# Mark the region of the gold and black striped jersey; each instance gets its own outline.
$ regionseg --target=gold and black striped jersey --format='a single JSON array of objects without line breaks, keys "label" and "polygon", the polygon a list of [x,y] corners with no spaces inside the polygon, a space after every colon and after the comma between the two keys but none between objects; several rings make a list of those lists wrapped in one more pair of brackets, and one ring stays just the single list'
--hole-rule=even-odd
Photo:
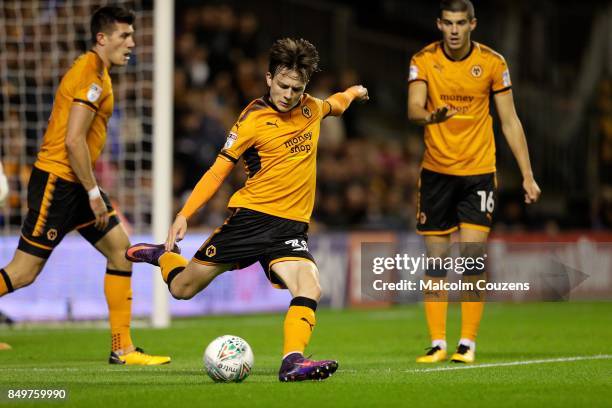
[{"label": "gold and black striped jersey", "polygon": [[408,82],[423,81],[427,84],[427,96],[426,109],[430,111],[445,105],[457,110],[457,115],[442,123],[427,125],[425,129],[425,142],[426,148],[423,161],[423,168],[440,173],[454,175],[475,175],[495,172],[495,144],[489,105],[490,95],[510,91],[512,86],[508,68],[503,57],[492,49],[473,41],[469,54],[461,60],[454,60],[445,54],[442,42],[436,42],[427,46],[413,56],[410,64]]},{"label": "gold and black striped jersey", "polygon": [[288,112],[279,112],[266,97],[254,100],[245,108],[232,128],[220,154],[236,163],[242,156],[246,169],[248,178],[244,186],[231,197],[228,207],[242,207],[288,219],[305,222],[309,222],[314,204],[316,184],[316,157],[321,121],[331,110],[330,104],[304,93],[298,104]]},{"label": "gold and black striped jersey", "polygon": [[72,105],[77,104],[93,111],[95,115],[86,138],[92,163],[92,168],[101,153],[106,141],[107,123],[113,111],[113,96],[111,79],[108,72],[99,56],[94,51],[90,51],[77,58],[72,66],[63,77],[56,92],[50,119],[35,166],[43,170],[67,180],[75,182],[79,181],[70,165],[65,144],[69,116]]}]

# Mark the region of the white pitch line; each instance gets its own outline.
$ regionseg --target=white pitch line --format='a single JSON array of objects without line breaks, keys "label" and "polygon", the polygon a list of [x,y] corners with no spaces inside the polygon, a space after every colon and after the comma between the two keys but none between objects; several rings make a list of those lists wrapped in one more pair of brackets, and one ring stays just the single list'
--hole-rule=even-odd
[{"label": "white pitch line", "polygon": [[444,371],[474,369],[495,367],[514,366],[540,364],[564,362],[568,362],[588,360],[612,359],[612,355],[606,355],[581,356],[558,358],[533,360],[519,361],[495,363],[468,365],[464,365],[453,367],[446,367],[430,368],[407,370],[404,372],[417,373],[437,372]]},{"label": "white pitch line", "polygon": [[[5,368],[0,368],[0,373],[5,372],[69,372],[86,373],[90,372],[94,373],[98,372],[136,372],[134,371],[143,372],[157,372],[168,371],[160,367],[132,367],[128,369],[99,368],[93,367],[88,368],[82,367],[76,368],[78,367],[7,367]],[[180,371],[195,371],[186,369],[184,370],[172,370],[173,372]]]},{"label": "white pitch line", "polygon": [[[605,354],[603,355],[579,356],[549,359],[530,360],[481,364],[455,366],[406,370],[401,370],[402,372],[413,373],[421,373],[447,371],[484,368],[497,367],[526,365],[552,363],[567,362],[590,360],[603,360],[612,359],[612,355]],[[5,372],[79,372],[84,373],[91,372],[95,373],[104,372],[132,372],[136,371],[141,372],[158,372],[169,371],[163,367],[133,367],[128,370],[124,370],[120,367],[116,368],[104,367],[105,368],[93,367],[12,367],[0,368],[0,373]],[[340,373],[356,373],[369,370],[341,369]],[[172,372],[181,371],[188,373],[204,370],[184,368],[185,369],[171,370]],[[385,372],[397,372],[388,367]]]}]

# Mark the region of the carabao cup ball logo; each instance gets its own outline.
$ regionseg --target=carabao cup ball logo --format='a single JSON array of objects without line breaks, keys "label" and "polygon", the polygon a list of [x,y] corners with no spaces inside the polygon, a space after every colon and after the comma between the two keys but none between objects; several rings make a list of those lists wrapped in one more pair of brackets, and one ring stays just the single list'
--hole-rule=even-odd
[{"label": "carabao cup ball logo", "polygon": [[231,337],[222,343],[220,348],[217,353],[217,360],[220,362],[237,358],[244,352],[246,348],[245,343],[241,338]]},{"label": "carabao cup ball logo", "polygon": [[207,348],[204,355],[204,361],[206,370],[209,376],[216,382],[241,382],[249,375],[253,365],[254,360],[252,350],[246,341],[239,337],[227,335],[218,338],[212,341]]}]

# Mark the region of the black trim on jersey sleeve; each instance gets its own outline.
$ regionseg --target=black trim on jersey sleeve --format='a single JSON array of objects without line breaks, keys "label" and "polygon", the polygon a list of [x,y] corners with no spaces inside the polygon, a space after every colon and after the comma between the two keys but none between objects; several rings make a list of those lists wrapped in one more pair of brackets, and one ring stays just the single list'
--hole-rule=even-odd
[{"label": "black trim on jersey sleeve", "polygon": [[219,154],[219,156],[222,156],[228,159],[235,164],[238,162],[238,159],[235,158],[231,156],[224,151],[221,151]]},{"label": "black trim on jersey sleeve", "polygon": [[508,90],[509,90],[513,87],[511,86],[506,87],[495,91],[490,92],[494,95]]},{"label": "black trim on jersey sleeve", "polygon": [[408,84],[413,83],[411,82],[421,81],[426,83],[427,85],[428,83],[429,82],[425,79],[421,78],[414,78],[416,79],[408,80]]},{"label": "black trim on jersey sleeve", "polygon": [[92,103],[88,101],[76,98],[73,99],[73,103],[75,102],[84,104],[90,107],[96,111],[98,110],[98,107],[97,107]]},{"label": "black trim on jersey sleeve", "polygon": [[332,107],[330,103],[326,100],[322,101],[329,106],[329,112],[324,115],[322,119],[324,119],[331,114],[332,110]]}]

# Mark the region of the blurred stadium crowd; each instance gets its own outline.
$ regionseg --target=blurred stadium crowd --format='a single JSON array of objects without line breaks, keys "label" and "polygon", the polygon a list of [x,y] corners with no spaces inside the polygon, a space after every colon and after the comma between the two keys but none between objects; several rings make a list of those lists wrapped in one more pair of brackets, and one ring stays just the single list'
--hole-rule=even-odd
[{"label": "blurred stadium crowd", "polygon": [[[256,16],[250,13],[241,14],[225,5],[185,9],[178,17],[176,46],[175,83],[175,162],[174,187],[177,210],[206,168],[213,163],[240,111],[252,100],[266,94],[264,74],[267,70],[267,52],[271,42],[262,35]],[[315,226],[322,228],[402,229],[414,226],[415,197],[421,149],[417,138],[382,140],[359,131],[355,116],[360,109],[358,108],[340,118],[328,118],[322,124],[318,161],[318,195],[314,217]],[[210,226],[221,225],[226,215],[223,209],[231,194],[244,183],[244,170],[238,165],[230,181],[226,183],[205,210],[199,214],[197,222]],[[318,97],[324,98],[358,81],[354,71],[347,71],[336,75],[324,72],[316,73],[306,91]]]},{"label": "blurred stadium crowd", "polygon": [[[201,175],[214,160],[238,114],[252,100],[265,94],[266,90],[263,74],[267,71],[267,51],[274,37],[262,26],[256,14],[221,2],[187,6],[177,9],[177,24],[175,78],[175,172],[174,177],[175,209],[179,208]],[[313,227],[328,229],[412,229],[415,223],[417,183],[422,152],[422,129],[405,126],[407,132],[391,137],[359,122],[365,107],[352,107],[341,119],[329,118],[323,122],[318,157],[318,192],[313,219]],[[496,215],[495,231],[510,231],[532,229],[546,230],[551,233],[566,228],[612,228],[612,122],[611,81],[603,78],[592,114],[596,118],[600,143],[597,197],[585,198],[587,203],[579,203],[580,220],[570,220],[571,214],[563,215],[541,208],[527,213],[522,202],[522,194],[516,183],[510,188],[500,186],[500,200]],[[338,71],[328,70],[315,74],[306,92],[322,98],[361,80],[353,69]],[[222,223],[226,215],[223,209],[230,196],[244,181],[244,171],[238,165],[230,183],[226,183],[206,209],[199,214],[196,222],[209,227]],[[548,181],[537,175],[546,196]],[[532,146],[538,142],[527,127],[527,134]],[[513,162],[504,166],[518,175],[518,170]],[[321,61],[324,67],[332,64]],[[501,137],[497,142],[505,143]]]},{"label": "blurred stadium crowd", "polygon": [[[321,53],[323,71],[315,74],[306,91],[321,99],[358,82],[370,88],[371,102],[351,107],[343,117],[323,120],[318,156],[318,191],[313,218],[312,229],[391,229],[414,230],[417,188],[422,149],[422,129],[408,124],[405,115],[405,75],[410,54],[404,46],[392,57],[384,46],[375,46],[390,60],[380,61],[364,55],[362,59],[339,65],[329,43],[339,43],[320,27],[307,24],[313,7],[318,7],[316,21],[325,25],[324,16],[339,15],[337,7],[350,7],[355,14],[352,22],[365,26],[372,38],[384,41],[411,28],[407,42],[412,53],[438,37],[432,19],[421,17],[436,12],[429,2],[409,4],[429,9],[406,11],[404,2],[391,0],[369,7],[343,0],[310,3],[293,0],[265,0],[258,3],[184,0],[176,2],[174,97],[174,211],[178,211],[193,186],[214,161],[240,111],[252,100],[266,93],[267,49],[279,35],[301,35],[313,41]],[[576,106],[568,91],[561,95],[557,89],[570,89],[571,80],[579,76],[580,45],[554,46],[542,40],[540,45],[556,58],[554,75],[524,63],[513,71],[518,111],[526,131],[538,182],[543,190],[542,202],[527,211],[523,205],[519,173],[497,128],[498,160],[501,181],[494,231],[544,230],[552,233],[565,229],[612,229],[612,79],[608,70],[599,75],[597,90],[589,99],[579,129],[562,144],[553,125]],[[25,185],[50,110],[29,110],[35,103],[50,106],[57,81],[76,55],[87,48],[87,25],[74,27],[74,20],[86,21],[94,2],[86,0],[86,6],[72,7],[59,2],[53,18],[40,25],[34,16],[20,15],[29,26],[18,26],[10,6],[3,8],[6,38],[1,39],[0,76],[1,154],[13,188],[9,224],[18,227],[25,212]],[[141,14],[136,25],[136,58],[126,72],[113,75],[116,107],[110,127],[107,151],[97,170],[103,186],[111,193],[120,189],[120,207],[130,222],[144,214],[142,225],[149,225],[150,215],[151,156],[152,42],[152,14],[147,0],[133,4],[137,9],[147,3],[149,12]],[[244,183],[245,173],[241,164],[205,209],[194,217],[193,226],[216,227],[227,217],[224,208],[231,194]],[[541,12],[550,19],[550,35],[555,36],[572,17],[585,38],[597,14],[597,2],[587,1],[576,9],[549,8]],[[491,5],[477,4],[479,27],[474,39],[493,38],[486,12],[497,13],[496,5],[511,3],[499,1]],[[286,19],[277,21],[268,11],[284,4],[277,12],[291,11]],[[531,60],[538,51],[535,39],[528,54],[520,58]],[[540,26],[525,22],[529,36]],[[357,49],[364,44],[348,41],[344,42]],[[43,54],[48,60],[41,61],[30,57]],[[525,99],[541,101],[536,106]],[[537,24],[537,10],[531,12]],[[501,50],[495,40],[490,45]],[[399,24],[398,16],[408,19]],[[51,65],[63,69],[45,69]]]}]

